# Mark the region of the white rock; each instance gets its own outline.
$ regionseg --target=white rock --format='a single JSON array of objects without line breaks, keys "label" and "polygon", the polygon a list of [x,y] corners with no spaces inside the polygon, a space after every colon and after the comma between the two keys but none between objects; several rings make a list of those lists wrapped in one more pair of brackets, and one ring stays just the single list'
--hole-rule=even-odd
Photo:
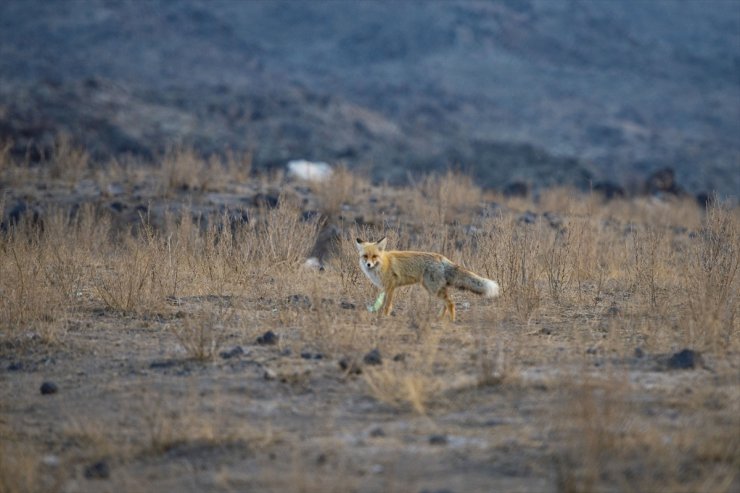
[{"label": "white rock", "polygon": [[313,162],[305,160],[293,160],[288,163],[288,176],[306,180],[319,182],[327,180],[332,174],[332,169],[329,164],[322,162]]}]

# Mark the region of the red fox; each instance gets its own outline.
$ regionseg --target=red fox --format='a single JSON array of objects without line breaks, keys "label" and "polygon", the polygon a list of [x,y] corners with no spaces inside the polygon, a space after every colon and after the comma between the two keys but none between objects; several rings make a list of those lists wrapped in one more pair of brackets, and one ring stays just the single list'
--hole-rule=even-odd
[{"label": "red fox", "polygon": [[359,263],[362,270],[371,281],[385,293],[381,312],[386,315],[391,312],[394,290],[402,286],[420,283],[431,294],[445,301],[445,306],[440,313],[440,318],[448,313],[451,320],[455,321],[455,304],[450,300],[447,289],[450,286],[471,291],[489,298],[499,296],[499,285],[495,281],[481,277],[457,265],[442,255],[436,253],[409,251],[385,251],[387,237],[375,242],[365,242],[357,237],[356,246],[360,256]]}]

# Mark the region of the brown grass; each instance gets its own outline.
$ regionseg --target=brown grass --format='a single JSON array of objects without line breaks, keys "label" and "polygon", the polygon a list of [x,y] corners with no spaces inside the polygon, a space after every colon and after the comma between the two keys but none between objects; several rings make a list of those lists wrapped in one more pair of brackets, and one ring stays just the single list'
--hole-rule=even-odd
[{"label": "brown grass", "polygon": [[[109,173],[90,170],[83,155],[61,141],[53,159],[59,161],[56,171],[26,170],[11,174],[17,183],[42,177],[71,194],[73,179],[94,177],[101,184],[138,184],[150,211],[122,225],[106,207],[106,193],[79,208],[61,205],[43,210],[41,223],[29,214],[0,234],[0,332],[5,358],[44,361],[35,350],[83,362],[104,350],[114,384],[100,392],[126,409],[127,419],[94,421],[85,413],[45,437],[27,431],[28,446],[0,445],[0,492],[33,491],[48,483],[34,450],[55,451],[80,470],[82,462],[108,456],[120,468],[145,466],[152,456],[165,461],[169,451],[204,443],[207,450],[236,444],[245,457],[269,468],[255,480],[226,464],[218,476],[223,487],[277,489],[287,485],[296,491],[362,490],[368,469],[362,454],[402,457],[428,444],[408,430],[369,449],[347,445],[372,419],[405,424],[397,429],[445,430],[483,441],[482,450],[462,448],[457,457],[475,456],[484,465],[499,453],[537,456],[538,466],[527,466],[557,483],[559,491],[649,491],[663,486],[678,491],[732,491],[740,461],[737,381],[740,212],[721,202],[705,211],[685,200],[659,202],[641,198],[608,203],[564,189],[547,190],[539,201],[505,200],[476,188],[468,177],[454,173],[424,177],[409,188],[375,187],[341,167],[330,182],[306,192],[281,178],[249,178],[249,160],[205,160],[185,149],[168,154],[160,167],[117,166]],[[502,296],[494,301],[456,292],[458,323],[439,322],[435,316],[440,305],[417,286],[400,290],[392,317],[381,317],[365,310],[378,293],[358,269],[353,237],[389,238],[390,248],[434,250],[501,284]],[[255,191],[283,189],[277,208],[262,207],[238,200],[249,220],[235,221],[200,192],[225,190],[238,179]],[[301,215],[307,204],[318,204],[341,232],[339,251],[320,272],[303,267],[323,223]],[[655,371],[650,363],[685,347],[701,351],[708,368],[682,373]],[[344,473],[333,478],[312,476],[312,444],[348,455],[333,462]],[[9,400],[0,407],[1,424],[35,429],[19,418],[31,404],[29,393],[18,394],[22,405]],[[217,357],[219,350],[234,343],[249,347],[250,355],[230,362]],[[298,454],[272,471],[269,455],[301,443]],[[267,329],[280,334],[278,346],[264,348],[253,343]],[[423,476],[410,481],[399,466],[397,489],[425,484]],[[161,370],[148,366],[153,358],[193,365]],[[155,389],[143,396],[126,386],[140,377]],[[382,366],[363,364],[363,356],[374,347],[383,355]],[[338,370],[341,358],[355,362],[362,374]],[[22,168],[0,151],[2,170]],[[8,373],[3,385],[18,393],[17,375]],[[475,429],[485,415],[505,423]],[[193,373],[193,390],[183,390],[181,376]],[[315,429],[314,411],[332,422]],[[527,209],[538,216],[533,224],[519,219]],[[115,350],[95,340],[104,336],[115,341]],[[321,359],[303,359],[301,352],[321,353]],[[264,417],[264,408],[275,415],[274,423]]]}]

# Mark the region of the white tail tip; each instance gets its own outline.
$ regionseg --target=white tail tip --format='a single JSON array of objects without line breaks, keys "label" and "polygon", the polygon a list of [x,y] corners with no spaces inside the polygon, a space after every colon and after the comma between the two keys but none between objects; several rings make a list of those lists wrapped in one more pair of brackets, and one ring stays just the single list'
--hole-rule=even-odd
[{"label": "white tail tip", "polygon": [[484,289],[483,296],[487,298],[493,298],[499,296],[500,292],[500,288],[497,282],[490,280],[486,279],[484,282]]}]

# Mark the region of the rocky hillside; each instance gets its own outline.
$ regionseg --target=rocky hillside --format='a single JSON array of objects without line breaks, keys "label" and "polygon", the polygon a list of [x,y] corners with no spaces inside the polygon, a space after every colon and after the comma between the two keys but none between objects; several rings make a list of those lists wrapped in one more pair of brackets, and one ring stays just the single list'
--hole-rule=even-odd
[{"label": "rocky hillside", "polygon": [[109,157],[128,153],[152,158],[172,144],[189,144],[204,152],[251,151],[256,168],[280,166],[293,157],[343,162],[383,180],[402,181],[412,171],[457,167],[473,173],[487,186],[500,188],[515,180],[537,186],[560,182],[585,186],[605,179],[630,188],[657,169],[673,167],[678,183],[693,192],[715,190],[731,195],[740,190],[740,9],[736,1],[713,0],[592,2],[535,0],[488,2],[285,2],[127,1],[88,0],[64,3],[15,0],[0,3],[0,141],[13,141],[13,153],[39,161],[57,133],[64,132],[89,148],[102,164]]}]

